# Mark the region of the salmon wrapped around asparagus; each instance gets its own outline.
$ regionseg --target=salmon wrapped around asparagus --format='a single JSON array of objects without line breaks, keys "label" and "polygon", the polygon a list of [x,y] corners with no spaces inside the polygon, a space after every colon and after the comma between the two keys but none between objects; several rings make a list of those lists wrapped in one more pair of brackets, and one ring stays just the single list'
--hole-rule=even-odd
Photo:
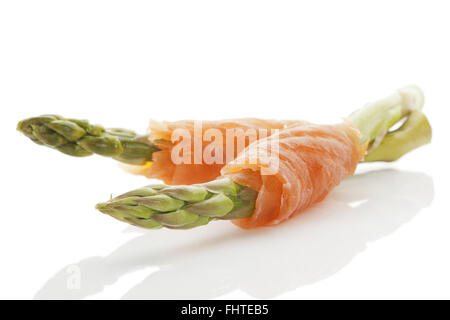
[{"label": "salmon wrapped around asparagus", "polygon": [[[421,109],[423,105],[423,95],[419,88],[412,86],[401,89],[387,98],[368,105],[349,116],[341,125],[316,125],[300,121],[285,121],[246,119],[202,122],[201,132],[195,132],[195,121],[152,122],[148,136],[139,136],[132,131],[121,129],[105,129],[82,120],[67,119],[59,116],[49,115],[27,119],[18,123],[18,129],[35,142],[74,156],[88,156],[94,153],[112,158],[129,165],[132,171],[153,178],[159,178],[169,184],[188,184],[183,186],[153,185],[132,191],[97,205],[99,210],[119,220],[146,228],[164,227],[178,229],[192,228],[219,219],[231,220],[240,227],[247,228],[278,224],[322,199],[345,177],[353,173],[359,161],[394,161],[406,153],[431,141],[431,127]],[[209,142],[206,132],[212,128],[222,134],[230,129],[237,129],[230,157],[229,139],[222,140],[222,163],[194,163],[175,163],[171,157],[178,145],[172,134],[180,128],[204,142]],[[256,131],[258,135],[252,139],[246,139],[245,134],[249,129]],[[390,129],[401,121],[405,121],[397,130]],[[191,147],[188,158],[192,160],[195,148]],[[272,128],[280,131],[274,134],[268,134]],[[209,145],[204,143],[201,152]]]},{"label": "salmon wrapped around asparagus", "polygon": [[[287,126],[279,132],[253,142],[233,160],[229,162],[221,169],[219,178],[206,183],[182,186],[152,185],[137,189],[97,205],[97,209],[119,220],[138,226],[149,228],[161,228],[186,229],[204,225],[214,220],[231,220],[240,227],[248,229],[258,227],[278,224],[301,212],[321,200],[346,177],[353,174],[359,161],[394,161],[411,150],[429,142],[431,138],[431,128],[427,119],[421,111],[423,104],[423,95],[417,87],[406,87],[386,99],[370,104],[354,113],[342,123],[334,125],[318,125],[304,122]],[[394,130],[389,130],[400,121],[405,121],[400,127]]]},{"label": "salmon wrapped around asparagus", "polygon": [[[291,120],[235,119],[215,121],[202,121],[199,135],[195,131],[196,121],[189,120],[170,122],[151,121],[147,135],[137,135],[133,130],[119,129],[107,129],[98,125],[92,125],[86,120],[69,119],[56,115],[44,115],[20,121],[17,128],[35,143],[55,149],[71,156],[84,157],[96,154],[112,158],[123,163],[123,167],[130,172],[161,180],[165,183],[173,185],[200,183],[206,182],[218,177],[223,166],[234,158],[252,142],[289,127],[302,126],[306,122]],[[411,116],[411,109],[419,110],[423,104],[422,92],[417,87],[411,86],[400,90],[393,95],[370,105],[350,117],[355,128],[369,131],[374,136],[370,143],[369,153],[365,156],[364,161],[392,161],[417,146],[418,142],[425,143],[423,138],[414,143],[398,141],[402,134],[384,136],[390,127],[402,118]],[[203,152],[212,143],[206,133],[210,130],[217,130],[224,136],[232,136],[231,140],[223,138],[221,161],[210,163],[203,161],[196,163],[193,158],[194,152],[193,144],[189,162],[178,163],[172,162],[172,155],[179,143],[173,133],[181,129],[186,130],[193,136],[200,136]],[[378,148],[382,138],[386,147]],[[414,105],[410,110],[404,107],[405,104]],[[227,135],[229,130],[233,130],[232,135]],[[395,144],[395,147],[387,147],[388,144]],[[233,145],[230,152],[229,145]]]}]

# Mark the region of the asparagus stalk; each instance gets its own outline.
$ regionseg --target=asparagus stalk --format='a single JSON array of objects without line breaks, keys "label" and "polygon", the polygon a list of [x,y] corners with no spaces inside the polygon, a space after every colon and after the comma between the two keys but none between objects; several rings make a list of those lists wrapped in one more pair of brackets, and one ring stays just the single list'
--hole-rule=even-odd
[{"label": "asparagus stalk", "polygon": [[72,156],[83,157],[95,154],[113,158],[118,161],[130,164],[139,165],[144,164],[152,159],[152,153],[160,149],[149,143],[145,137],[138,137],[134,131],[122,129],[106,129],[98,125],[91,125],[85,120],[68,119],[55,115],[43,115],[43,116],[26,119],[18,123],[17,129],[37,144],[47,146]]}]

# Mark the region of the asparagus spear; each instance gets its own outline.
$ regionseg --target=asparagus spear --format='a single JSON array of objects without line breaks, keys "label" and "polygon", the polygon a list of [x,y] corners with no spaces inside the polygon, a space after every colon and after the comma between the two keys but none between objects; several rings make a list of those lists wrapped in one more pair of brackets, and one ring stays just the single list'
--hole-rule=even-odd
[{"label": "asparagus spear", "polygon": [[86,120],[66,119],[56,115],[43,115],[43,116],[26,119],[18,123],[17,129],[37,144],[50,147],[72,156],[83,157],[95,154],[113,158],[121,162],[138,165],[151,161],[152,153],[160,149],[149,143],[146,138],[137,136],[134,131],[122,129],[106,129],[101,126],[89,124]]},{"label": "asparagus spear", "polygon": [[151,185],[125,193],[106,202],[97,204],[96,208],[103,213],[107,214],[116,219],[141,227],[153,229],[164,227],[175,229],[188,229],[204,225],[213,220],[228,220],[248,217],[253,213],[257,194],[256,190],[234,183],[231,179],[225,178],[202,184],[183,186]]}]

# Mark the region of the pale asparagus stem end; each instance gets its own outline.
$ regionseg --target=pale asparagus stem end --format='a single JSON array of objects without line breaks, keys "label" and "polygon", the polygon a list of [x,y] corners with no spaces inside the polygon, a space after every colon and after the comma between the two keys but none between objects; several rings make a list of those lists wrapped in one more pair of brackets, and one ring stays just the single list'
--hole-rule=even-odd
[{"label": "pale asparagus stem end", "polygon": [[365,162],[384,161],[390,162],[398,159],[407,153],[421,146],[431,142],[432,130],[429,122],[425,115],[419,110],[413,110],[400,128],[386,134],[379,146],[372,151],[368,152],[363,161]]},{"label": "pale asparagus stem end", "polygon": [[[413,84],[400,89],[394,94],[386,98],[367,105],[363,108],[351,114],[348,119],[362,134],[361,143],[368,143],[368,151],[363,161],[392,161],[397,159],[412,150],[430,142],[431,140],[431,127],[425,115],[421,112],[424,102],[424,96],[422,90]],[[397,130],[390,131],[393,126],[403,120],[406,122]]]}]

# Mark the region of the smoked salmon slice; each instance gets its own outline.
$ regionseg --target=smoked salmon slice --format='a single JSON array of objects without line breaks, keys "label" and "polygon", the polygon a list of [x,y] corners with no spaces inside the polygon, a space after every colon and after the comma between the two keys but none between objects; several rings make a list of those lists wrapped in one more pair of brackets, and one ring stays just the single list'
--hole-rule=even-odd
[{"label": "smoked salmon slice", "polygon": [[[359,161],[364,157],[368,143],[360,143],[361,134],[348,123],[336,125],[321,125],[309,124],[288,128],[267,138],[262,139],[246,148],[236,159],[228,163],[221,171],[222,176],[230,178],[237,183],[251,188],[258,191],[255,210],[251,216],[246,218],[233,220],[236,225],[243,228],[251,228],[268,225],[275,225],[289,218],[296,213],[300,212],[323,199],[331,189],[338,185],[343,178],[353,174]],[[278,140],[278,150],[270,150],[274,140]],[[265,169],[269,174],[263,174]]]},{"label": "smoked salmon slice", "polygon": [[[235,119],[212,121],[205,121],[197,122],[201,128],[195,133],[196,121],[191,120],[170,122],[166,121],[161,122],[151,121],[149,126],[148,139],[160,149],[160,151],[154,152],[152,157],[152,161],[145,165],[139,166],[122,165],[127,171],[151,178],[159,179],[168,184],[175,185],[201,183],[215,179],[220,175],[220,171],[226,163],[232,160],[246,147],[251,143],[259,139],[263,136],[269,136],[276,130],[280,130],[295,126],[303,125],[304,121],[280,120],[268,120],[252,118],[243,118],[241,119]],[[199,136],[202,141],[202,154],[212,141],[208,140],[205,133],[212,129],[215,130],[224,137],[220,143],[222,154],[216,163],[195,163],[194,154],[194,144],[192,140],[190,154],[188,163],[175,163],[172,158],[172,152],[180,141],[172,141],[173,135],[176,130],[185,130],[192,137]],[[232,148],[232,152],[227,154],[227,146]],[[231,142],[229,139],[230,135],[232,138]]]}]

